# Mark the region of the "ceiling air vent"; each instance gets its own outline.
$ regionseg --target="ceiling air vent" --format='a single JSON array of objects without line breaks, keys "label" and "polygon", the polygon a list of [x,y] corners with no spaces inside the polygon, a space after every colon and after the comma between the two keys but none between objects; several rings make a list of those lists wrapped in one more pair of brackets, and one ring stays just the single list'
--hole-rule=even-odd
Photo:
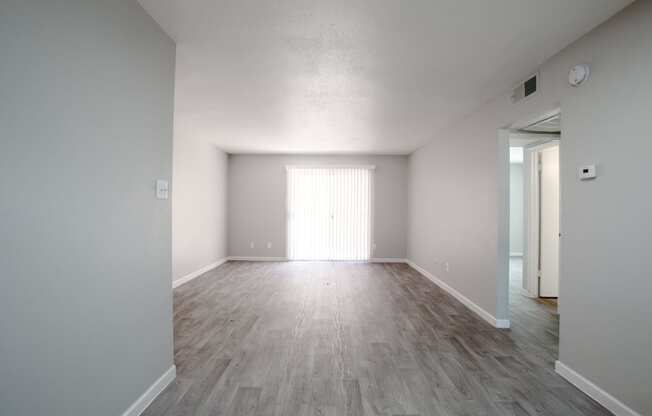
[{"label": "ceiling air vent", "polygon": [[538,74],[534,74],[525,81],[521,83],[516,87],[514,89],[511,98],[512,102],[515,103],[536,93],[538,88]]}]

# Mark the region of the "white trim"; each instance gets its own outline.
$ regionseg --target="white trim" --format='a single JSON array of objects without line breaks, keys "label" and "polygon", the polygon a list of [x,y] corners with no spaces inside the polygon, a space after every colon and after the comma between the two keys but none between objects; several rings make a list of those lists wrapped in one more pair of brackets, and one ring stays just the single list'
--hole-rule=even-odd
[{"label": "white trim", "polygon": [[244,155],[262,155],[267,156],[271,155],[288,156],[312,156],[316,157],[333,156],[362,156],[366,157],[373,156],[408,156],[413,152],[409,151],[375,151],[371,152],[365,151],[331,151],[314,153],[316,152],[307,152],[303,150],[291,151],[293,150],[269,151],[262,153],[259,151],[250,151],[245,148],[224,146],[220,146],[221,150],[229,154]]},{"label": "white trim", "polygon": [[133,404],[121,415],[123,416],[139,416],[176,377],[176,368],[173,364],[169,369],[164,372]]},{"label": "white trim", "polygon": [[370,211],[369,216],[369,243],[370,243],[368,255],[368,260],[372,259],[375,254],[377,246],[375,240],[375,174],[375,165],[370,173],[370,180],[369,187],[370,185],[369,206]]},{"label": "white trim", "polygon": [[641,415],[602,389],[586,378],[558,360],[555,363],[555,371],[561,376],[590,397],[595,400],[607,409],[617,416],[641,416]]},{"label": "white trim", "polygon": [[285,224],[285,242],[286,240],[285,249],[285,254],[286,258],[290,258],[290,204],[290,180],[289,165],[286,165],[285,191],[285,209],[286,213]]},{"label": "white trim", "polygon": [[539,296],[538,287],[538,266],[539,238],[538,234],[539,220],[538,159],[537,152],[531,149],[526,146],[524,150],[524,186],[523,190],[524,224],[524,246],[522,276],[522,287],[527,293],[526,297],[535,298]]},{"label": "white trim", "polygon": [[[242,261],[263,262],[268,261],[272,262],[291,261],[286,257],[266,257],[244,256],[231,256],[226,259],[228,261]],[[365,262],[372,263],[408,263],[408,260],[404,258],[371,258]],[[342,261],[334,260],[316,260],[313,262],[342,262],[363,263],[366,261],[350,261],[346,260]],[[309,260],[297,260],[299,261],[308,262],[312,262]]]},{"label": "white trim", "polygon": [[[513,123],[510,128],[514,130],[513,134],[517,136],[529,136],[531,137],[538,134],[542,136],[549,133],[534,133],[521,131],[519,130],[524,129],[530,126],[561,113],[561,108],[558,103],[553,110],[548,111],[543,114],[537,113],[535,116],[526,118],[522,121]],[[538,84],[537,89],[541,90],[540,78],[538,76],[537,80]],[[550,133],[553,136],[557,134]]]},{"label": "white trim", "polygon": [[509,319],[497,319],[493,318],[495,319],[494,326],[495,327],[499,329],[508,329],[511,327],[511,323]]},{"label": "white trim", "polygon": [[454,297],[463,304],[482,318],[496,328],[510,328],[510,321],[506,319],[498,319],[455,289],[449,285],[409,259],[407,259],[408,265],[426,277],[434,283]]},{"label": "white trim", "polygon": [[512,325],[509,319],[497,319],[492,316],[492,319],[496,320],[493,323],[494,327],[495,327],[499,329],[509,329]]},{"label": "white trim", "polygon": [[521,295],[529,298],[533,298],[534,299],[538,297],[539,296],[532,296],[525,288],[521,287],[520,290]]},{"label": "white trim", "polygon": [[277,262],[288,261],[288,257],[266,257],[246,256],[229,256],[227,261],[241,261],[264,262]]},{"label": "white trim", "polygon": [[523,252],[510,252],[509,255],[511,257],[521,257],[523,256]]},{"label": "white trim", "polygon": [[212,263],[207,265],[178,279],[177,279],[172,282],[172,287],[176,288],[205,273],[217,267],[226,262],[229,258],[224,258]]},{"label": "white trim", "polygon": [[[497,145],[497,159],[498,163],[497,170],[496,194],[497,198],[496,205],[498,215],[496,219],[496,228],[497,238],[495,252],[497,259],[495,274],[496,288],[495,296],[496,294],[495,313],[506,318],[509,317],[509,287],[510,265],[509,253],[510,251],[510,174],[509,151],[509,131],[504,129],[498,130]],[[496,320],[496,326],[504,327],[507,324],[503,321],[499,322]]]},{"label": "white trim", "polygon": [[364,169],[375,170],[376,166],[374,165],[369,165],[359,164],[361,165],[353,164],[319,164],[317,165],[286,165],[286,170],[293,169],[317,169],[340,168],[347,168],[352,169],[350,168]]},{"label": "white trim", "polygon": [[408,261],[407,259],[403,258],[370,258],[368,263],[407,263]]},{"label": "white trim", "polygon": [[552,137],[550,138],[546,138],[539,142],[533,143],[529,145],[524,147],[524,152],[525,150],[538,151],[543,150],[550,147],[558,146],[560,143],[560,139],[556,137]]}]

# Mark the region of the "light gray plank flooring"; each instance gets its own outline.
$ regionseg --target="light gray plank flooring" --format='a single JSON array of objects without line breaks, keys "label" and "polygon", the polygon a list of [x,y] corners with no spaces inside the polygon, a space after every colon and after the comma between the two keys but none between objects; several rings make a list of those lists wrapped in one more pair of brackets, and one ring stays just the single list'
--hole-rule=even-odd
[{"label": "light gray plank flooring", "polygon": [[143,415],[285,415],[417,415],[602,416],[610,413],[554,373],[553,365],[557,355],[558,321],[554,314],[532,308],[532,303],[513,302],[514,329],[497,331],[417,272],[403,264],[281,262],[277,263],[229,262],[174,290],[175,360],[179,377],[147,409]]}]

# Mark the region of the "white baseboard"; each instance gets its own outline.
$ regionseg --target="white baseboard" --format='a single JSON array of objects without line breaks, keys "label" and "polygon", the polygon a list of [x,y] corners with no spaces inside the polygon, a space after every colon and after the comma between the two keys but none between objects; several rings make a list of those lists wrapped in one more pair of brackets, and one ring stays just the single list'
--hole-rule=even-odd
[{"label": "white baseboard", "polygon": [[407,260],[403,258],[372,258],[368,260],[371,263],[407,263]]},{"label": "white baseboard", "polygon": [[[289,261],[288,257],[268,257],[246,256],[229,256],[226,260],[233,261],[247,261],[260,262],[269,261],[274,262]],[[407,259],[401,258],[372,258],[367,261],[370,263],[408,263]]]},{"label": "white baseboard", "polygon": [[262,262],[266,261],[273,262],[277,262],[288,261],[288,257],[267,257],[245,256],[229,256],[228,259],[230,261],[247,261]]},{"label": "white baseboard", "polygon": [[511,257],[523,257],[523,252],[510,252],[509,255]]},{"label": "white baseboard", "polygon": [[447,292],[494,327],[503,329],[510,328],[510,321],[506,319],[498,319],[455,289],[420,266],[408,259],[407,262],[410,266],[426,277],[441,288]]},{"label": "white baseboard", "polygon": [[229,258],[224,258],[212,263],[207,265],[203,267],[180,278],[173,281],[173,288],[176,288],[205,273],[217,267],[226,262]]},{"label": "white baseboard", "polygon": [[530,292],[524,288],[521,288],[520,291],[521,295],[529,298],[533,298],[533,299],[538,297],[539,296],[533,295]]},{"label": "white baseboard", "polygon": [[581,375],[558,360],[555,363],[555,371],[565,379],[617,416],[641,416],[641,415]]},{"label": "white baseboard", "polygon": [[[506,319],[497,319],[492,317],[494,327],[498,328],[499,329],[508,329],[512,326],[510,320]],[[490,323],[492,323],[491,320]]]},{"label": "white baseboard", "polygon": [[173,365],[161,376],[121,415],[124,416],[139,416],[154,400],[176,377],[176,367]]}]

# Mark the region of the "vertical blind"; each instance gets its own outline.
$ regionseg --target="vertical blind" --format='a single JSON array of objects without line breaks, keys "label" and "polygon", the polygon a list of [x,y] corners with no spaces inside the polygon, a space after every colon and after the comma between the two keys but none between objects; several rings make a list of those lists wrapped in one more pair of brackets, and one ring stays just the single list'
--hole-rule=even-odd
[{"label": "vertical blind", "polygon": [[373,167],[287,167],[288,221],[288,257],[292,260],[368,260],[371,252],[371,227],[373,172]]}]

